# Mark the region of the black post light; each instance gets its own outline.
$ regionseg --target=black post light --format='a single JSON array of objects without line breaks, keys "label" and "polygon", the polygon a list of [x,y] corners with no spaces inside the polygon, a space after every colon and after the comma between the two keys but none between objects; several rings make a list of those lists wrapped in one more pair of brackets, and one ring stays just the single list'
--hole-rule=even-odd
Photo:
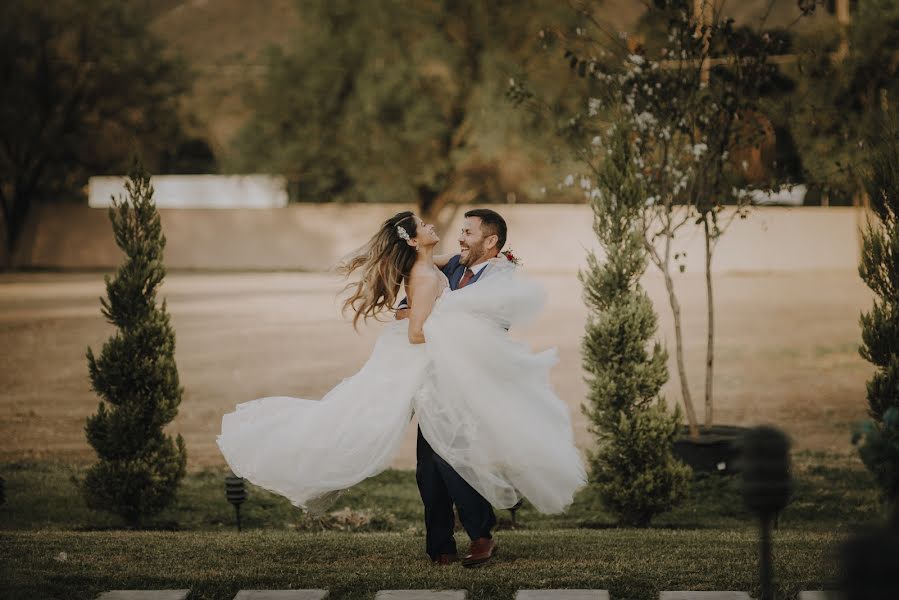
[{"label": "black post light", "polygon": [[742,453],[741,460],[743,497],[747,507],[758,515],[760,520],[760,579],[761,587],[759,600],[774,600],[773,580],[773,570],[771,556],[771,533],[772,523],[777,514],[788,504],[792,491],[789,450],[790,444],[788,437],[778,429],[770,426],[760,426],[751,429],[744,434],[742,441]]},{"label": "black post light", "polygon": [[522,497],[515,505],[508,509],[510,511],[511,521],[511,528],[516,530],[517,526],[516,515],[517,511],[521,508],[524,502]]},{"label": "black post light", "polygon": [[227,501],[235,507],[238,532],[241,532],[240,505],[247,500],[247,495],[244,484],[244,479],[236,476],[233,473],[225,478],[225,489]]}]

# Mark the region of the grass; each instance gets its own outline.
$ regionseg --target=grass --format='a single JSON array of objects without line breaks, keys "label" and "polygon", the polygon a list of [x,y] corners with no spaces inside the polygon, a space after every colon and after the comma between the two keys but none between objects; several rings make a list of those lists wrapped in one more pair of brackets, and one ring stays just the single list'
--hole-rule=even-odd
[{"label": "grass", "polygon": [[[874,481],[855,456],[803,452],[794,458],[795,488],[791,504],[781,515],[780,526],[813,530],[839,530],[877,520],[881,513]],[[84,468],[57,462],[18,461],[0,464],[0,473],[6,480],[7,503],[0,505],[0,530],[60,529],[78,531],[122,528],[122,521],[115,516],[86,509],[69,478],[82,475]],[[354,529],[406,532],[422,527],[423,511],[412,471],[389,470],[346,491],[331,510],[369,511],[370,523]],[[228,472],[225,468],[190,472],[183,482],[175,505],[147,523],[146,527],[184,531],[223,531],[234,527],[234,508],[224,500],[224,477]],[[696,477],[688,500],[676,509],[655,519],[655,527],[703,529],[741,529],[754,527],[752,516],[743,506],[737,477]],[[327,524],[307,518],[284,498],[248,484],[248,501],[240,508],[244,529],[317,530],[340,523]],[[527,504],[517,515],[519,529],[540,529],[613,528],[615,520],[588,489],[579,494],[571,508],[562,515],[540,515]],[[500,528],[511,526],[509,511],[499,511]]]},{"label": "grass", "polygon": [[[8,572],[0,575],[0,596],[7,599],[44,598],[94,598],[105,589],[190,588],[192,599],[232,599],[239,589],[329,588],[333,599],[371,599],[379,589],[467,589],[471,599],[512,599],[516,589],[563,588],[608,589],[615,600],[657,598],[660,590],[693,589],[745,590],[757,595],[756,539],[753,531],[608,529],[559,531],[520,531],[499,533],[500,552],[496,560],[482,570],[466,570],[456,564],[446,568],[433,567],[422,557],[423,537],[394,533],[304,533],[259,530],[243,532],[83,532],[41,531],[0,533],[0,562]],[[842,538],[839,533],[784,531],[775,535],[775,562],[779,598],[794,598],[799,590],[829,588],[834,569],[833,550]],[[65,551],[66,561],[56,560]]]},{"label": "grass", "polygon": [[[614,598],[656,599],[660,590],[691,589],[745,590],[757,595],[757,536],[752,516],[743,508],[736,477],[697,477],[689,501],[656,519],[652,529],[616,528],[613,518],[587,489],[564,515],[540,515],[526,505],[518,514],[519,528],[510,531],[509,512],[499,510],[501,555],[485,569],[470,571],[456,565],[439,570],[425,559],[421,504],[412,471],[388,471],[347,491],[333,508],[336,513],[360,518],[313,520],[278,496],[252,486],[242,510],[244,532],[235,532],[233,508],[224,500],[224,468],[189,473],[179,493],[177,504],[136,531],[124,530],[117,517],[86,510],[69,478],[80,475],[84,468],[60,463],[22,461],[0,464],[0,473],[6,480],[6,503],[0,506],[0,598],[93,598],[106,589],[191,588],[191,599],[232,598],[239,589],[329,588],[332,598],[371,598],[378,589],[435,588],[468,590],[471,599],[512,598],[518,588],[607,588]],[[881,511],[874,483],[855,456],[805,453],[794,456],[795,489],[791,505],[784,511],[774,537],[778,598],[794,598],[799,590],[832,588],[836,570],[834,555],[841,541],[859,526],[880,521]],[[459,531],[457,539],[460,549],[466,548],[467,538]]]}]

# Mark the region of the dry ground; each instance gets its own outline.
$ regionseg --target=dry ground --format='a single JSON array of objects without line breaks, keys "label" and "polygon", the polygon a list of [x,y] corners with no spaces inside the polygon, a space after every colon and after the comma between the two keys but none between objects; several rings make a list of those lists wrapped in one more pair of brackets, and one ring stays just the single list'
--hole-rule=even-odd
[{"label": "dry ground", "polygon": [[[179,414],[168,430],[185,435],[191,469],[223,463],[215,443],[222,415],[240,402],[272,394],[317,398],[361,366],[374,343],[379,326],[370,324],[356,333],[337,310],[338,278],[328,274],[266,273],[217,274],[170,273],[163,287],[177,336],[176,360],[185,392]],[[718,422],[739,424],[776,423],[788,430],[798,448],[849,453],[851,426],[865,416],[865,383],[874,369],[857,354],[860,312],[869,308],[872,296],[854,272],[723,274],[715,277],[718,310],[716,392]],[[84,417],[96,411],[98,400],[90,390],[84,353],[89,345],[97,352],[113,329],[101,317],[98,297],[104,293],[103,274],[91,273],[0,274],[0,459],[55,457],[78,463],[94,459],[83,433]],[[557,345],[561,360],[552,373],[558,393],[571,406],[577,442],[584,449],[592,443],[579,407],[586,390],[580,364],[580,342],[586,315],[574,273],[537,273],[551,294],[547,310],[535,327],[513,333],[539,349]],[[683,310],[689,375],[701,419],[706,328],[702,275],[686,273],[677,282]],[[668,343],[672,376],[665,391],[670,402],[679,401],[672,322],[661,278],[650,273],[644,282],[661,315],[660,336]],[[406,469],[414,464],[414,431],[411,427],[394,465]]]}]

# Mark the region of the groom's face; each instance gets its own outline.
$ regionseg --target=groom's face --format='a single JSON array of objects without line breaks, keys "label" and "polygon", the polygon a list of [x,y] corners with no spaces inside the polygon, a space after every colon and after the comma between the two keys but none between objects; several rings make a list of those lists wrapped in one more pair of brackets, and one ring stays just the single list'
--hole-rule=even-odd
[{"label": "groom's face", "polygon": [[460,245],[460,263],[465,266],[474,266],[490,258],[496,254],[494,249],[496,245],[497,235],[486,235],[482,227],[482,221],[480,217],[466,217],[463,222],[462,230],[458,240]]}]

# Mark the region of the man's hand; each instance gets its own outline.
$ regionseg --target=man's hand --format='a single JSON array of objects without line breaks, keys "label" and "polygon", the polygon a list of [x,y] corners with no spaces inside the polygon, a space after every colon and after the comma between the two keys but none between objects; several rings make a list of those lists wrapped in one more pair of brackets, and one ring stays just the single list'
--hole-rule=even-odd
[{"label": "man's hand", "polygon": [[409,316],[410,308],[400,308],[396,310],[395,315],[395,320],[400,320],[407,319]]}]

